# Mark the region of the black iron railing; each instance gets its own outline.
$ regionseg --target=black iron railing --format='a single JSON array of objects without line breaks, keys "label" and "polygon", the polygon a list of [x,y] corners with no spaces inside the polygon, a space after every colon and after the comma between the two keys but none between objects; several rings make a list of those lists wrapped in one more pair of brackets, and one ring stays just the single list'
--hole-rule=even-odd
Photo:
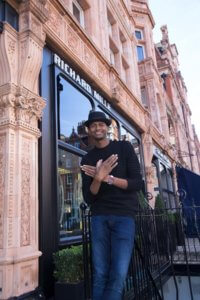
[{"label": "black iron railing", "polygon": [[[139,300],[164,299],[163,290],[163,285],[169,277],[173,275],[176,292],[174,299],[179,299],[179,295],[178,286],[176,280],[176,269],[178,265],[185,265],[184,274],[188,277],[191,299],[193,299],[193,295],[191,281],[190,268],[191,264],[200,264],[200,240],[199,236],[200,222],[200,207],[192,205],[191,207],[163,209],[156,209],[146,208],[138,211],[136,217],[136,234],[134,251],[131,260],[127,277],[124,288],[124,300],[134,299]],[[82,204],[83,242],[84,265],[85,271],[85,289],[86,299],[91,299],[92,271],[90,233],[90,213],[86,205]]]}]

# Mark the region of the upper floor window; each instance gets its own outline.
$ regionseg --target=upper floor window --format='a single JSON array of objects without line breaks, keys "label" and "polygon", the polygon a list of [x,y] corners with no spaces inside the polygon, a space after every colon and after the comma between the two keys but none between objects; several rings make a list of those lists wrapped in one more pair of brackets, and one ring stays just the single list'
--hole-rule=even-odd
[{"label": "upper floor window", "polygon": [[0,0],[0,21],[5,21],[9,23],[12,27],[18,31],[18,14],[16,10],[9,4],[6,1]]},{"label": "upper floor window", "polygon": [[85,24],[83,23],[85,23],[84,20],[84,11],[80,5],[77,1],[73,0],[72,4],[73,14],[76,19],[80,24],[83,28]]},{"label": "upper floor window", "polygon": [[147,91],[145,86],[144,86],[142,87],[141,88],[141,96],[142,104],[146,107],[148,107],[148,100]]},{"label": "upper floor window", "polygon": [[139,40],[143,40],[143,34],[141,30],[136,30],[135,33],[136,38]]},{"label": "upper floor window", "polygon": [[140,61],[144,60],[145,57],[144,46],[140,45],[137,45],[137,53],[138,61]]},{"label": "upper floor window", "polygon": [[136,45],[137,53],[137,57],[139,62],[145,59],[145,43],[143,30],[139,29],[136,29],[135,32],[135,36],[137,40],[137,47]]}]

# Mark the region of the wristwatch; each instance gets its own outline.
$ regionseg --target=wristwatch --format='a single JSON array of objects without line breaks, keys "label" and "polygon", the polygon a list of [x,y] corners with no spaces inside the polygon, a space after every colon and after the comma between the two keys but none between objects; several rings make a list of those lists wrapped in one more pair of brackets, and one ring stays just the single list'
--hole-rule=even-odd
[{"label": "wristwatch", "polygon": [[114,176],[113,175],[109,175],[107,180],[107,184],[112,185],[114,182]]}]

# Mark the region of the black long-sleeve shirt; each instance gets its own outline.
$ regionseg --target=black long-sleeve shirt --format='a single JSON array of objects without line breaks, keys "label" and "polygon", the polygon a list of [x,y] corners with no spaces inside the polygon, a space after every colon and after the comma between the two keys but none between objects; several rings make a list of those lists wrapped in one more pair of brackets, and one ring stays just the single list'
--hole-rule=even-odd
[{"label": "black long-sleeve shirt", "polygon": [[110,174],[116,177],[128,180],[128,186],[126,190],[117,187],[113,185],[109,185],[104,182],[102,182],[98,193],[94,196],[89,189],[93,179],[82,171],[82,185],[83,197],[85,201],[90,205],[92,214],[95,215],[110,214],[126,216],[134,216],[136,211],[138,207],[137,192],[142,189],[142,177],[140,172],[140,168],[138,160],[132,145],[126,141],[110,141],[106,147],[102,148],[94,148],[85,155],[82,159],[81,165],[89,165],[96,166],[97,161],[101,159],[105,160],[113,154],[118,154],[118,165],[114,168]]}]

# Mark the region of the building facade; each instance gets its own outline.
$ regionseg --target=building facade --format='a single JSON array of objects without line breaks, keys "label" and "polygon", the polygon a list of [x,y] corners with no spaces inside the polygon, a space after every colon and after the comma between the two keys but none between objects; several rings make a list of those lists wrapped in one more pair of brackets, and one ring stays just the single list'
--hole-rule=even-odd
[{"label": "building facade", "polygon": [[162,36],[160,43],[155,44],[151,33],[155,24],[147,0],[103,0],[99,1],[85,0],[8,0],[0,1],[0,166],[0,299],[6,299],[32,291],[40,285],[47,296],[52,294],[53,272],[52,253],[61,248],[80,242],[81,223],[80,204],[82,200],[81,189],[81,179],[79,166],[81,158],[92,145],[83,123],[91,109],[104,111],[112,120],[109,135],[111,139],[125,139],[131,142],[138,156],[145,184],[144,190],[152,193],[153,197],[149,202],[154,208],[156,196],[160,193],[167,207],[176,205],[176,165],[180,165],[196,173],[200,174],[200,145],[190,119],[191,112],[187,100],[187,90],[178,65],[178,52],[175,44],[170,44],[166,25],[161,28]]}]

